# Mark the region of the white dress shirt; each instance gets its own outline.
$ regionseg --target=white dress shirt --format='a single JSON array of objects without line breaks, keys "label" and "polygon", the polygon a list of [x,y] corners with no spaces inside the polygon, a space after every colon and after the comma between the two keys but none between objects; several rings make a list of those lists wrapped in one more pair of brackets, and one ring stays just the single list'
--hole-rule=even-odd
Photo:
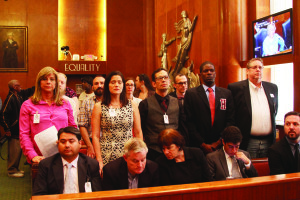
[{"label": "white dress shirt", "polygon": [[251,135],[256,136],[264,136],[269,135],[272,131],[272,125],[271,120],[270,109],[266,94],[262,85],[261,83],[261,87],[259,87],[255,86],[250,80],[249,82],[249,86],[251,101],[252,116]]},{"label": "white dress shirt", "polygon": [[[79,155],[78,155],[76,159],[75,159],[71,162],[72,166],[71,170],[72,176],[72,178],[74,178],[75,187],[74,189],[74,193],[79,193],[78,176],[78,167],[77,167]],[[67,166],[68,162],[63,158],[61,156],[63,165],[64,179],[64,184],[65,182],[66,176],[68,168]],[[63,193],[65,193],[65,189],[63,191]],[[67,187],[63,187],[65,188]]]}]

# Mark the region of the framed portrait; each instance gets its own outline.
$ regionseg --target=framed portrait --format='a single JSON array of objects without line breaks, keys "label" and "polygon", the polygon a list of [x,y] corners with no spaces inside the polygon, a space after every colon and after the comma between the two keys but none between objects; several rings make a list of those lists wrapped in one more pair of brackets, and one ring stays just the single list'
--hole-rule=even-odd
[{"label": "framed portrait", "polygon": [[26,26],[0,26],[0,40],[1,44],[0,53],[0,72],[9,72],[24,71],[28,71],[28,27]]}]

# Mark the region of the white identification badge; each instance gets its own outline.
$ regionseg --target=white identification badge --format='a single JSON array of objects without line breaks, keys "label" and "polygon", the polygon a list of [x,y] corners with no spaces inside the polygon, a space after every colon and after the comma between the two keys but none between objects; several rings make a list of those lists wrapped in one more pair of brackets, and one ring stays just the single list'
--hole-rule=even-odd
[{"label": "white identification badge", "polygon": [[164,122],[165,124],[169,124],[169,122],[168,115],[164,114]]},{"label": "white identification badge", "polygon": [[109,115],[112,117],[116,116],[116,114],[115,109],[111,108],[109,110]]},{"label": "white identification badge", "polygon": [[85,182],[85,192],[92,192],[91,182]]},{"label": "white identification badge", "polygon": [[34,113],[34,118],[33,123],[35,124],[40,123],[40,113],[39,115],[37,110],[35,115]]}]

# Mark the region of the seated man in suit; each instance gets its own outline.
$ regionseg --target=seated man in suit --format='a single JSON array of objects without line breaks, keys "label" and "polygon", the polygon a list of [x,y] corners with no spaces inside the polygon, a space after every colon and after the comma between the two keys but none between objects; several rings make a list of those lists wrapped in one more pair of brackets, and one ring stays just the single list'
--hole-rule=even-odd
[{"label": "seated man in suit", "polygon": [[270,170],[270,175],[283,174],[300,172],[299,143],[300,145],[300,113],[296,112],[290,112],[285,115],[284,124],[284,129],[285,137],[270,147],[268,153],[268,158]]},{"label": "seated man in suit", "polygon": [[60,194],[71,193],[88,192],[97,191],[101,190],[101,180],[99,172],[99,163],[94,159],[90,158],[83,154],[79,153],[81,146],[80,142],[81,136],[79,130],[73,127],[67,127],[65,128],[61,128],[58,132],[58,139],[57,144],[59,153],[56,154],[43,160],[39,164],[39,169],[34,185],[32,193],[34,195],[41,195]]},{"label": "seated man in suit", "polygon": [[125,143],[124,148],[124,156],[116,160],[111,162],[104,166],[103,171],[103,179],[102,186],[104,190],[130,189],[147,187],[158,186],[159,184],[159,178],[158,165],[151,161],[146,159],[148,149],[145,143],[141,139],[135,138],[131,138]]},{"label": "seated man in suit", "polygon": [[245,151],[239,149],[240,144],[242,140],[242,135],[240,131],[237,127],[233,126],[228,126],[230,127],[225,128],[222,134],[222,138],[223,148],[216,151],[207,155],[207,159],[209,167],[213,175],[214,180],[222,180],[240,178],[257,177],[257,172],[251,162],[249,153]]}]

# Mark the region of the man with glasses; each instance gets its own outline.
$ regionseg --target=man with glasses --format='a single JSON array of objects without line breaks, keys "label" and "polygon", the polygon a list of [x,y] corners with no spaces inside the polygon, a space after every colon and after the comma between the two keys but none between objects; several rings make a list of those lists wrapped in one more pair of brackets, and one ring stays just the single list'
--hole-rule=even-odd
[{"label": "man with glasses", "polygon": [[178,99],[179,107],[180,111],[180,115],[181,119],[178,121],[180,122],[179,126],[179,130],[181,130],[181,134],[184,136],[185,140],[187,146],[189,146],[189,142],[188,131],[186,125],[186,117],[184,113],[184,97],[186,92],[188,88],[188,81],[186,76],[180,73],[175,76],[175,82],[173,85],[176,91],[169,93],[169,95]]},{"label": "man with glasses", "polygon": [[174,97],[179,99],[179,100],[184,98],[185,93],[188,88],[188,86],[187,77],[184,75],[179,73],[179,74],[176,75],[175,80],[175,84],[174,82],[173,86],[175,89],[175,91],[170,93],[169,95],[173,96]]},{"label": "man with glasses", "polygon": [[240,144],[242,140],[242,135],[240,131],[237,127],[233,126],[228,126],[230,127],[225,128],[222,134],[222,138],[223,148],[216,151],[207,155],[207,159],[210,170],[213,175],[213,179],[216,181],[220,180],[233,179],[243,178],[254,177],[258,176],[257,172],[251,162],[249,153],[245,151],[239,149]]},{"label": "man with glasses", "polygon": [[190,146],[201,148],[205,154],[212,152],[218,149],[222,146],[221,139],[221,133],[226,127],[234,124],[234,109],[233,100],[231,92],[227,89],[215,86],[215,79],[216,75],[215,68],[214,64],[208,61],[205,62],[200,65],[200,71],[201,85],[197,87],[187,90],[185,95],[185,99],[184,108],[187,119],[187,125],[189,133],[190,142]]},{"label": "man with glasses", "polygon": [[158,144],[158,136],[161,131],[168,128],[178,129],[179,119],[179,114],[180,116],[178,101],[177,99],[168,95],[168,89],[170,85],[170,81],[168,72],[163,68],[159,68],[153,72],[152,77],[153,86],[155,87],[155,95],[145,99],[139,104],[139,109],[141,118],[141,122],[144,138],[149,150],[147,155],[147,159],[154,161],[158,157],[163,154]]},{"label": "man with glasses", "polygon": [[278,89],[276,85],[268,82],[262,81],[262,74],[264,68],[262,58],[252,58],[247,64],[247,71],[248,79],[238,82],[229,84],[227,89],[231,90],[234,99],[235,111],[235,121],[237,126],[241,131],[243,135],[243,141],[240,148],[249,152],[252,158],[258,158],[267,157],[268,148],[275,142],[276,134],[275,116],[276,116],[278,108]]}]

